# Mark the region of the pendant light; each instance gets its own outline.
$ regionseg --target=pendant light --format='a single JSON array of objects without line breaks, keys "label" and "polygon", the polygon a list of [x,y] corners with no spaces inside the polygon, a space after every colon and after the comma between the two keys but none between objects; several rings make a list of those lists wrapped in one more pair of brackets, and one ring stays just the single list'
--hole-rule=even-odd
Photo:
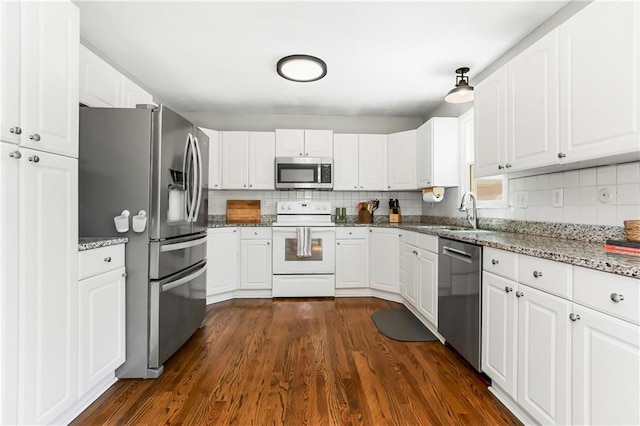
[{"label": "pendant light", "polygon": [[455,88],[450,91],[449,92],[444,99],[446,102],[453,103],[463,103],[472,101],[474,98],[474,91],[473,87],[469,85],[469,77],[463,74],[470,72],[468,67],[462,67],[457,69],[456,70],[456,81]]},{"label": "pendant light", "polygon": [[313,56],[302,54],[297,54],[281,58],[277,63],[277,73],[282,77],[288,80],[298,82],[312,82],[322,79],[327,73],[327,64],[322,60]]}]

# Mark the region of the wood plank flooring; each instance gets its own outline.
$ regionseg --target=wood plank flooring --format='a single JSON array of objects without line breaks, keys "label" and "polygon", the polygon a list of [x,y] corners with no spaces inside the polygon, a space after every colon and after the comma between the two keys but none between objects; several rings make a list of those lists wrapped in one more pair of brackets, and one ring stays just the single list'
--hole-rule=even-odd
[{"label": "wood plank flooring", "polygon": [[479,425],[520,424],[518,420],[488,392],[486,381],[449,348],[437,342],[397,342],[379,334],[369,315],[374,311],[401,306],[395,303],[373,298],[339,298],[335,299],[238,299],[208,306],[206,327],[197,332],[165,365],[165,373],[157,380],[120,380],[75,420],[74,425],[144,424],[227,425],[392,425]]}]

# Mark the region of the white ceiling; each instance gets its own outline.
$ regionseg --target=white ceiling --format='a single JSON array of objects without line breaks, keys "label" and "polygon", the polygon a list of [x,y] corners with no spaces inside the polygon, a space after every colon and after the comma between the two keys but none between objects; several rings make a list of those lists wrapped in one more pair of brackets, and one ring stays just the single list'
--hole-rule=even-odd
[{"label": "white ceiling", "polygon": [[[324,2],[302,1],[295,2],[133,1],[76,1],[81,13],[81,36],[106,59],[123,70],[166,103],[185,113],[301,114],[320,115],[423,117],[440,104],[455,82],[455,68],[469,66],[471,78],[565,5],[568,1],[508,1],[486,2],[471,1],[355,2],[342,1]],[[281,79],[275,69],[277,59],[297,52],[321,57],[328,64],[328,75],[321,81],[310,83],[297,83]]]}]

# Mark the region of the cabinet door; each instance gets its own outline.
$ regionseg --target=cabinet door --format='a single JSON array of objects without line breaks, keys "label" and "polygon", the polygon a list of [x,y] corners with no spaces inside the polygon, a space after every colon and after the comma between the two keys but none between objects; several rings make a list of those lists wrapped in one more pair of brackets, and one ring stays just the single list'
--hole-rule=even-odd
[{"label": "cabinet door", "polygon": [[375,190],[382,191],[387,189],[387,136],[376,134],[361,134],[359,137],[358,155],[359,159],[359,190]]},{"label": "cabinet door", "polygon": [[388,176],[387,189],[395,190],[417,189],[417,178],[416,171],[417,163],[416,159],[417,143],[417,137],[416,130],[409,130],[388,135],[387,147],[388,151]]},{"label": "cabinet door", "polygon": [[475,87],[474,112],[475,133],[474,137],[475,143],[475,150],[474,172],[476,177],[489,176],[504,173],[505,159],[506,117],[506,68],[502,67],[484,80]]},{"label": "cabinet door", "polygon": [[208,230],[207,251],[208,270],[216,272],[207,274],[207,297],[212,296],[236,290],[238,286],[238,236],[236,228],[213,228]]},{"label": "cabinet door", "polygon": [[276,129],[275,133],[276,135],[276,157],[300,157],[304,156],[305,138],[305,131],[301,129]]},{"label": "cabinet door", "polygon": [[121,107],[130,108],[135,108],[139,104],[154,104],[152,95],[147,92],[135,83],[122,75],[121,77],[121,98],[119,102]]},{"label": "cabinet door", "polygon": [[220,136],[220,132],[212,129],[201,129],[209,138],[209,162],[208,185],[208,190],[218,190],[222,189],[222,161],[221,154],[222,152]]},{"label": "cabinet door", "polygon": [[418,249],[416,259],[417,263],[416,267],[417,273],[417,307],[420,313],[422,313],[429,322],[436,326],[438,325],[438,314],[437,310],[438,302],[438,295],[437,291],[438,287],[437,271],[438,259],[437,254],[420,249]]},{"label": "cabinet door", "polygon": [[417,129],[417,175],[418,187],[422,188],[434,186],[433,185],[433,120],[429,120]]},{"label": "cabinet door", "polygon": [[397,229],[372,229],[370,231],[369,249],[370,261],[369,263],[370,267],[369,275],[370,279],[370,287],[376,289],[398,294],[399,292],[399,269],[398,265],[399,259],[399,237]]},{"label": "cabinet door", "polygon": [[49,423],[68,408],[76,401],[78,389],[77,373],[78,339],[77,316],[78,274],[78,165],[76,159],[22,148],[20,190],[20,210],[22,214],[20,225],[20,313],[19,376],[19,423],[34,424]]},{"label": "cabinet door", "polygon": [[558,113],[559,91],[558,82],[559,76],[558,59],[559,43],[558,30],[554,30],[514,58],[507,66],[508,92],[508,113],[507,162],[505,166],[508,171],[524,170],[558,163],[559,141],[559,130]]},{"label": "cabinet door", "polygon": [[581,306],[573,304],[573,313],[579,316],[579,320],[572,323],[573,342],[572,351],[572,371],[573,385],[572,406],[572,424],[606,424],[635,425],[640,424],[640,380],[640,327]]},{"label": "cabinet door", "polygon": [[349,190],[353,191],[358,189],[358,175],[359,171],[358,158],[358,134],[335,134],[333,138],[334,140],[334,157],[333,161],[334,177],[334,190]]},{"label": "cabinet door", "polygon": [[626,153],[637,153],[640,149],[640,2],[593,2],[560,26],[560,132],[563,152],[567,155],[561,162],[569,162]]},{"label": "cabinet door", "polygon": [[367,278],[368,266],[368,248],[366,239],[354,239],[350,240],[338,240],[336,243],[336,288],[365,288],[369,286]]},{"label": "cabinet door", "polygon": [[517,402],[541,424],[571,424],[570,412],[571,406],[571,367],[570,363],[571,345],[570,323],[571,303],[565,300],[520,284],[518,296],[518,344],[517,361],[518,365]]},{"label": "cabinet door", "polygon": [[78,119],[79,27],[79,13],[77,7],[70,2],[23,2],[22,54],[21,114],[23,122],[23,130],[20,144],[26,147],[78,158]]},{"label": "cabinet door", "polygon": [[79,281],[78,296],[78,316],[79,320],[78,337],[79,359],[78,367],[79,373],[79,398],[105,378],[114,372],[125,360],[125,268],[120,268],[113,271]]},{"label": "cabinet door", "polygon": [[241,240],[240,245],[240,289],[272,289],[272,267],[271,242],[267,240]]},{"label": "cabinet door", "polygon": [[0,141],[18,144],[20,140],[21,125],[20,108],[20,84],[21,80],[20,69],[21,52],[20,39],[21,35],[20,28],[20,14],[21,2],[8,2],[2,1],[0,5]]},{"label": "cabinet door", "polygon": [[115,107],[119,106],[121,96],[122,84],[122,76],[112,67],[82,44],[79,48],[79,101],[84,104],[91,107]]},{"label": "cabinet door", "polygon": [[275,176],[275,134],[272,132],[249,132],[249,189],[274,190],[275,186],[274,182]]},{"label": "cabinet door", "polygon": [[404,277],[404,292],[403,296],[410,305],[414,307],[418,307],[418,279],[419,281],[417,266],[418,268],[417,250],[415,247],[404,244],[404,260],[405,264]]},{"label": "cabinet door", "polygon": [[304,130],[304,140],[305,156],[310,157],[324,157],[333,158],[333,131],[329,130]]},{"label": "cabinet door", "polygon": [[[431,147],[432,154],[431,163],[433,169],[431,186],[443,186],[445,187],[458,186],[460,177],[460,161],[459,150],[461,137],[462,133],[460,127],[466,123],[463,123],[464,118],[444,117],[435,117],[430,120],[433,124]],[[465,114],[470,117],[471,143],[473,143],[473,123],[472,114]]]},{"label": "cabinet door", "polygon": [[228,132],[222,132],[222,189],[248,189],[248,174],[249,140],[249,133],[241,131],[232,131]]},{"label": "cabinet door", "polygon": [[513,398],[516,399],[516,361],[517,343],[516,339],[517,321],[516,299],[515,294],[518,289],[518,284],[512,281],[487,272],[483,272],[482,313],[482,370],[491,378],[493,383]]},{"label": "cabinet door", "polygon": [[[17,424],[17,403],[18,381],[17,377],[18,355],[18,335],[19,267],[19,226],[20,221],[19,208],[19,175],[22,161],[27,159],[10,157],[10,153],[18,152],[17,145],[0,142],[0,296],[0,424]],[[0,8],[4,7],[6,3],[0,3]]]}]

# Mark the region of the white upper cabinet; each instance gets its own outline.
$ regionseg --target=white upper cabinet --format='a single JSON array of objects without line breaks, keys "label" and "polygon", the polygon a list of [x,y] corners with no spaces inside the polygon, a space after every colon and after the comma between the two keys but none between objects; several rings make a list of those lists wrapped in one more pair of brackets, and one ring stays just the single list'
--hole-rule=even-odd
[{"label": "white upper cabinet", "polygon": [[334,159],[333,163],[334,175],[334,190],[340,190],[353,191],[358,189],[359,183],[359,161],[358,148],[359,144],[358,140],[359,138],[357,134],[334,134],[333,140],[334,142]]},{"label": "white upper cabinet", "polygon": [[560,26],[560,132],[562,144],[563,163],[629,153],[637,155],[640,151],[640,3],[636,1],[597,1],[590,4]]},{"label": "white upper cabinet", "polygon": [[505,150],[506,138],[506,107],[507,97],[506,93],[507,81],[506,67],[503,67],[475,86],[474,113],[475,133],[474,137],[475,145],[475,150],[474,172],[476,177],[496,175],[505,172],[506,154]]},{"label": "white upper cabinet", "polygon": [[292,129],[276,129],[276,157],[333,157],[333,131],[329,130],[314,130]]},{"label": "white upper cabinet", "polygon": [[436,117],[429,120],[417,129],[417,184],[418,188],[437,186],[451,187],[459,185],[459,131],[457,118],[446,118]]},{"label": "white upper cabinet", "polygon": [[152,95],[133,82],[84,46],[80,44],[79,81],[79,99],[81,103],[93,107],[127,107],[132,108],[139,104],[154,104]]},{"label": "white upper cabinet", "polygon": [[3,2],[0,6],[0,72],[0,123],[2,127],[0,134],[1,140],[37,150],[78,157],[78,71],[79,15],[77,7],[69,2]]},{"label": "white upper cabinet", "polygon": [[274,190],[274,164],[275,138],[273,132],[253,132],[231,131],[222,133],[222,189],[259,189]]},{"label": "white upper cabinet", "polygon": [[387,189],[394,190],[403,190],[416,189],[417,185],[416,168],[416,130],[410,130],[401,132],[389,134],[387,138],[388,166],[388,174]]},{"label": "white upper cabinet", "polygon": [[504,165],[507,172],[515,171],[554,164],[558,162],[559,142],[558,104],[559,100],[559,76],[558,61],[559,43],[558,30],[556,29],[538,41],[507,64],[508,97],[507,102],[507,160]]},{"label": "white upper cabinet", "polygon": [[201,129],[209,138],[209,162],[208,185],[208,190],[218,190],[222,189],[222,160],[221,156],[222,152],[221,148],[220,131],[209,129]]},{"label": "white upper cabinet", "polygon": [[387,189],[387,135],[377,134],[360,134],[359,137],[358,155],[359,159],[359,190],[376,191],[383,191]]}]

